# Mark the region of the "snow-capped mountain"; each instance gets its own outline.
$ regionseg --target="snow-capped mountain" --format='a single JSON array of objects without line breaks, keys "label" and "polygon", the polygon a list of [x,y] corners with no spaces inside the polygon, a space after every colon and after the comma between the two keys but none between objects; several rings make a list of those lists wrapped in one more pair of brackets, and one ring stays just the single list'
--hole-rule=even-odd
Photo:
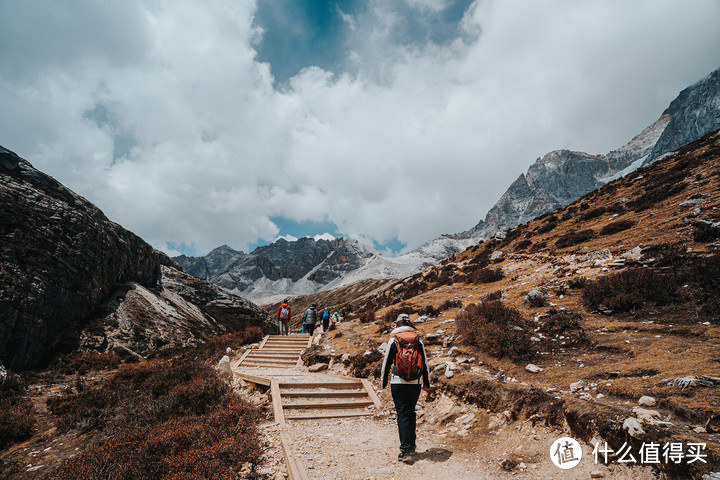
[{"label": "snow-capped mountain", "polygon": [[461,238],[487,238],[499,231],[517,226],[538,216],[569,204],[606,183],[629,173],[642,166],[652,162],[661,156],[697,139],[710,132],[720,128],[720,68],[704,79],[683,90],[658,119],[622,147],[603,155],[591,155],[586,153],[563,150],[553,151],[540,158],[515,180],[498,201],[475,227],[455,236]]},{"label": "snow-capped mountain", "polygon": [[341,238],[330,240],[306,238],[290,241],[281,238],[269,245],[258,248],[249,254],[237,251],[225,245],[215,249],[203,257],[178,256],[174,259],[191,275],[210,280],[232,292],[260,303],[268,303],[280,300],[285,296],[311,294],[371,278],[401,278],[412,275],[461,251],[475,242],[470,239],[454,239],[448,236],[442,236],[408,253],[395,257],[385,257],[376,250],[353,239]]}]

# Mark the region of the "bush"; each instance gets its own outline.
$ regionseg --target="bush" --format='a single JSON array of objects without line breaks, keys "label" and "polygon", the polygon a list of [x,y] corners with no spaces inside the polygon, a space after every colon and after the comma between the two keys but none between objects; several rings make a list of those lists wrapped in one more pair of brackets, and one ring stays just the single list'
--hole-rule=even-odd
[{"label": "bush", "polygon": [[611,222],[604,226],[600,231],[600,235],[607,235],[616,233],[622,231],[626,230],[634,226],[637,222],[630,220],[616,220],[618,221]]},{"label": "bush", "polygon": [[64,370],[64,373],[69,374],[75,373],[84,374],[91,370],[104,370],[117,368],[121,362],[121,358],[117,353],[110,351],[100,353],[96,352],[91,352],[80,355],[73,358],[71,360]]},{"label": "bush", "polygon": [[523,250],[531,245],[532,245],[532,241],[531,241],[527,239],[524,239],[522,240],[516,244],[516,249],[521,250]]},{"label": "bush", "polygon": [[382,361],[384,357],[377,349],[372,349],[368,355],[360,354],[352,356],[345,362],[345,365],[349,367],[351,375],[358,378],[367,378],[371,376],[380,377],[382,365]]},{"label": "bush", "polygon": [[709,225],[699,223],[695,224],[695,228],[693,232],[693,238],[695,242],[703,243],[713,241],[720,238],[720,228],[715,227],[715,228]]},{"label": "bush", "polygon": [[535,232],[538,234],[542,234],[547,233],[551,231],[557,227],[557,223],[555,222],[550,222],[548,221],[542,225],[537,228]]},{"label": "bush", "polygon": [[493,292],[489,293],[482,297],[483,301],[496,300],[500,300],[502,297],[502,291],[498,290]]},{"label": "bush", "polygon": [[243,345],[254,343],[261,341],[264,335],[262,329],[258,326],[248,326],[243,330],[238,332],[230,333],[212,338],[203,344],[202,348],[207,352],[212,353],[219,353],[224,354],[227,348],[236,348]]},{"label": "bush", "polygon": [[101,431],[108,441],[66,461],[56,470],[48,475],[48,479],[102,478],[112,471],[112,478],[239,478],[237,470],[244,462],[258,463],[260,456],[260,444],[256,426],[260,413],[253,405],[241,399],[224,383],[220,381],[213,369],[184,361],[155,361],[123,365],[115,375],[93,389],[78,394],[48,399],[48,410],[58,416],[58,430]]},{"label": "bush", "polygon": [[358,317],[361,323],[371,323],[375,321],[376,321],[376,313],[375,309],[371,308],[367,308],[358,313]]},{"label": "bush", "polygon": [[606,213],[607,211],[605,207],[596,207],[598,208],[591,209],[585,212],[581,217],[581,219],[586,220],[588,220],[599,217]]},{"label": "bush", "polygon": [[560,248],[564,248],[588,241],[595,236],[595,232],[591,229],[588,229],[575,232],[568,232],[560,236],[555,243],[556,247]]},{"label": "bush", "polygon": [[461,307],[463,303],[459,300],[446,300],[439,306],[437,310],[440,312],[447,310],[447,309]]},{"label": "bush", "polygon": [[564,336],[565,346],[582,346],[590,343],[587,335],[580,325],[582,318],[579,313],[573,311],[563,310],[558,311],[553,309],[548,312],[549,316],[544,318],[544,321],[537,331],[547,335]]},{"label": "bush", "polygon": [[32,436],[35,424],[35,413],[31,401],[24,396],[27,387],[23,379],[18,375],[8,372],[6,376],[0,383],[0,449],[1,449]]},{"label": "bush", "polygon": [[513,308],[505,306],[501,301],[486,301],[480,304],[470,304],[456,317],[457,332],[462,335],[464,342],[479,347],[491,355],[498,358],[508,357],[515,360],[526,357],[530,351],[530,343],[526,329],[516,330],[516,326],[521,327],[525,325],[525,321],[519,311]]},{"label": "bush", "polygon": [[658,272],[650,269],[636,268],[631,268],[624,271],[605,276],[589,282],[584,286],[583,297],[584,301],[590,308],[595,309],[603,305],[613,310],[620,311],[628,311],[639,307],[646,301],[651,301],[659,305],[677,302],[679,282],[677,276],[670,272]]},{"label": "bush", "polygon": [[468,279],[471,283],[478,284],[490,283],[493,282],[498,281],[504,278],[504,274],[501,268],[494,269],[485,267],[474,270],[468,274]]},{"label": "bush", "polygon": [[587,280],[587,278],[583,276],[579,276],[577,277],[572,277],[568,282],[568,286],[573,289],[579,289],[583,288],[586,284]]}]

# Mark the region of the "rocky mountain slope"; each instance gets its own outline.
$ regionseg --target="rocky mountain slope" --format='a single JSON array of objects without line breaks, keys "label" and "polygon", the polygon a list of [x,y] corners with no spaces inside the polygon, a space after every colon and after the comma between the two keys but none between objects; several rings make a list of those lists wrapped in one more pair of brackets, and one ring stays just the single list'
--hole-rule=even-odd
[{"label": "rocky mountain slope", "polygon": [[517,226],[538,216],[565,206],[591,191],[614,179],[627,174],[658,159],[663,155],[697,139],[710,132],[720,128],[720,68],[704,79],[682,91],[656,122],[649,126],[624,146],[603,155],[593,155],[565,150],[551,152],[540,158],[512,184],[499,200],[476,226],[458,235],[459,238],[486,238],[500,231]]},{"label": "rocky mountain slope", "polygon": [[264,303],[278,301],[288,295],[306,295],[335,288],[367,279],[400,278],[417,273],[423,269],[465,249],[474,242],[469,239],[438,238],[406,254],[395,257],[385,257],[376,250],[352,239],[316,240],[307,237],[294,241],[280,239],[267,246],[259,247],[249,254],[237,251],[227,246],[218,247],[203,257],[178,256],[173,258],[191,275],[209,280],[238,295]]},{"label": "rocky mountain slope", "polygon": [[[194,279],[172,270],[179,266],[131,232],[108,220],[100,210],[85,199],[69,190],[51,177],[33,168],[30,163],[0,146],[0,361],[9,368],[19,370],[30,368],[52,355],[59,348],[74,344],[85,325],[102,311],[113,310],[105,304],[120,290],[127,291],[127,285],[148,298],[153,296],[170,301],[169,293],[185,284],[185,291],[191,289]],[[227,318],[215,319],[209,309],[213,301],[225,302],[229,295],[205,285],[206,297],[197,303],[186,297],[183,309],[193,314],[173,316],[171,307],[136,314],[132,313],[121,316],[118,328],[132,330],[141,321],[151,330],[158,320],[175,325],[165,333],[152,335],[163,338],[162,342],[173,340],[177,334],[184,339],[214,331],[227,331],[233,324],[227,322]],[[266,316],[240,299],[231,299],[240,306],[236,313],[249,321],[262,323]],[[116,298],[116,310],[129,306]],[[136,335],[135,343],[143,343],[148,339],[142,335]],[[206,328],[196,329],[195,321],[207,323]],[[170,285],[165,278],[174,278]]]}]

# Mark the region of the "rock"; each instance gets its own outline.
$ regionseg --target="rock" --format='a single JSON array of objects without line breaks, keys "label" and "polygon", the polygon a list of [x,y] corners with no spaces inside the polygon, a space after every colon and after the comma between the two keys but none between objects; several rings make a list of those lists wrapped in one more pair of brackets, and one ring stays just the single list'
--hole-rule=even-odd
[{"label": "rock", "polygon": [[696,427],[692,430],[696,433],[707,433],[707,431],[704,427],[700,426]]},{"label": "rock", "polygon": [[328,363],[318,363],[309,367],[308,370],[310,372],[317,372],[328,369]]},{"label": "rock", "polygon": [[656,404],[656,399],[650,396],[642,396],[638,401],[638,405],[645,406],[655,406]]},{"label": "rock", "polygon": [[475,414],[471,413],[470,413],[465,416],[465,417],[461,422],[463,425],[468,424],[474,421],[476,418]]},{"label": "rock", "polygon": [[640,246],[636,246],[622,254],[621,257],[622,258],[629,261],[640,261],[642,257],[642,249]]},{"label": "rock", "polygon": [[446,378],[451,378],[455,375],[450,367],[450,365],[447,365],[445,370],[444,374]]},{"label": "rock", "polygon": [[446,366],[445,362],[434,367],[433,369],[434,373],[436,371],[444,370],[445,369],[447,365]]},{"label": "rock", "polygon": [[453,357],[458,355],[458,347],[456,346],[450,348],[447,354],[448,356]]},{"label": "rock", "polygon": [[532,306],[536,307],[540,307],[546,304],[547,299],[547,295],[536,289],[532,289],[526,296],[524,300]]},{"label": "rock", "polygon": [[231,382],[233,378],[233,374],[230,361],[230,359],[227,355],[222,357],[218,363],[217,368],[217,374],[223,381],[227,382]]},{"label": "rock", "polygon": [[586,382],[582,381],[584,380],[580,380],[571,384],[570,385],[570,391],[573,393],[584,388],[586,386]]},{"label": "rock", "polygon": [[531,341],[535,342],[539,342],[542,340],[536,336],[531,336],[530,339]]},{"label": "rock", "polygon": [[488,421],[488,430],[496,430],[500,428],[505,425],[507,421],[504,417],[500,416],[491,416]]},{"label": "rock", "polygon": [[351,355],[348,353],[346,353],[341,356],[341,362],[343,363],[347,363],[350,359]]},{"label": "rock", "polygon": [[231,355],[232,353],[232,348],[228,347],[226,349],[226,355]]},{"label": "rock", "polygon": [[658,411],[654,410],[645,409],[638,407],[633,407],[633,413],[638,419],[642,424],[650,424],[655,423],[657,419],[659,419],[660,415]]},{"label": "rock", "polygon": [[602,471],[598,470],[594,470],[590,472],[590,478],[594,479],[595,478],[604,478],[605,474]]},{"label": "rock", "polygon": [[543,371],[543,369],[534,364],[529,364],[524,368],[528,371],[532,373],[538,373]]},{"label": "rock", "polygon": [[627,431],[630,436],[640,439],[645,433],[639,422],[636,418],[628,417],[623,423],[623,429]]},{"label": "rock", "polygon": [[493,251],[490,257],[490,260],[493,261],[498,259],[503,256],[503,252],[499,250],[495,250],[497,251]]},{"label": "rock", "polygon": [[437,334],[433,333],[430,333],[425,336],[424,340],[424,344],[426,345],[430,345],[439,344],[441,341],[441,336]]},{"label": "rock", "polygon": [[686,208],[690,207],[694,207],[707,203],[706,200],[700,198],[696,198],[694,199],[690,199],[683,202],[678,205],[681,207]]},{"label": "rock", "polygon": [[424,323],[431,319],[430,318],[430,317],[423,315],[414,320],[413,323],[418,324]]}]

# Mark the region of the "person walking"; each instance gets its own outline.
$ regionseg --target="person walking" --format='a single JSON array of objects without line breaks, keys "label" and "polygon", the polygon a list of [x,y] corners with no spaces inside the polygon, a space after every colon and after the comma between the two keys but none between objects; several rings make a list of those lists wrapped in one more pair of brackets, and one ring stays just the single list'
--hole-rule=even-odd
[{"label": "person walking", "polygon": [[416,451],[416,413],[415,408],[422,388],[428,390],[430,386],[426,355],[423,343],[407,314],[400,314],[396,321],[396,327],[391,333],[381,370],[382,388],[386,387],[389,378],[392,397],[396,408],[400,445],[400,453],[397,460],[407,463],[413,462],[411,455]]},{"label": "person walking", "polygon": [[284,299],[280,306],[278,310],[277,316],[278,326],[278,335],[289,335],[289,325],[291,317],[291,309],[288,302],[288,299]]},{"label": "person walking", "polygon": [[329,309],[325,308],[322,312],[321,316],[322,320],[323,328],[323,332],[328,332],[330,324],[330,313]]},{"label": "person walking", "polygon": [[315,325],[318,318],[318,314],[316,305],[312,304],[303,314],[303,330],[307,333],[312,337],[314,333]]}]

